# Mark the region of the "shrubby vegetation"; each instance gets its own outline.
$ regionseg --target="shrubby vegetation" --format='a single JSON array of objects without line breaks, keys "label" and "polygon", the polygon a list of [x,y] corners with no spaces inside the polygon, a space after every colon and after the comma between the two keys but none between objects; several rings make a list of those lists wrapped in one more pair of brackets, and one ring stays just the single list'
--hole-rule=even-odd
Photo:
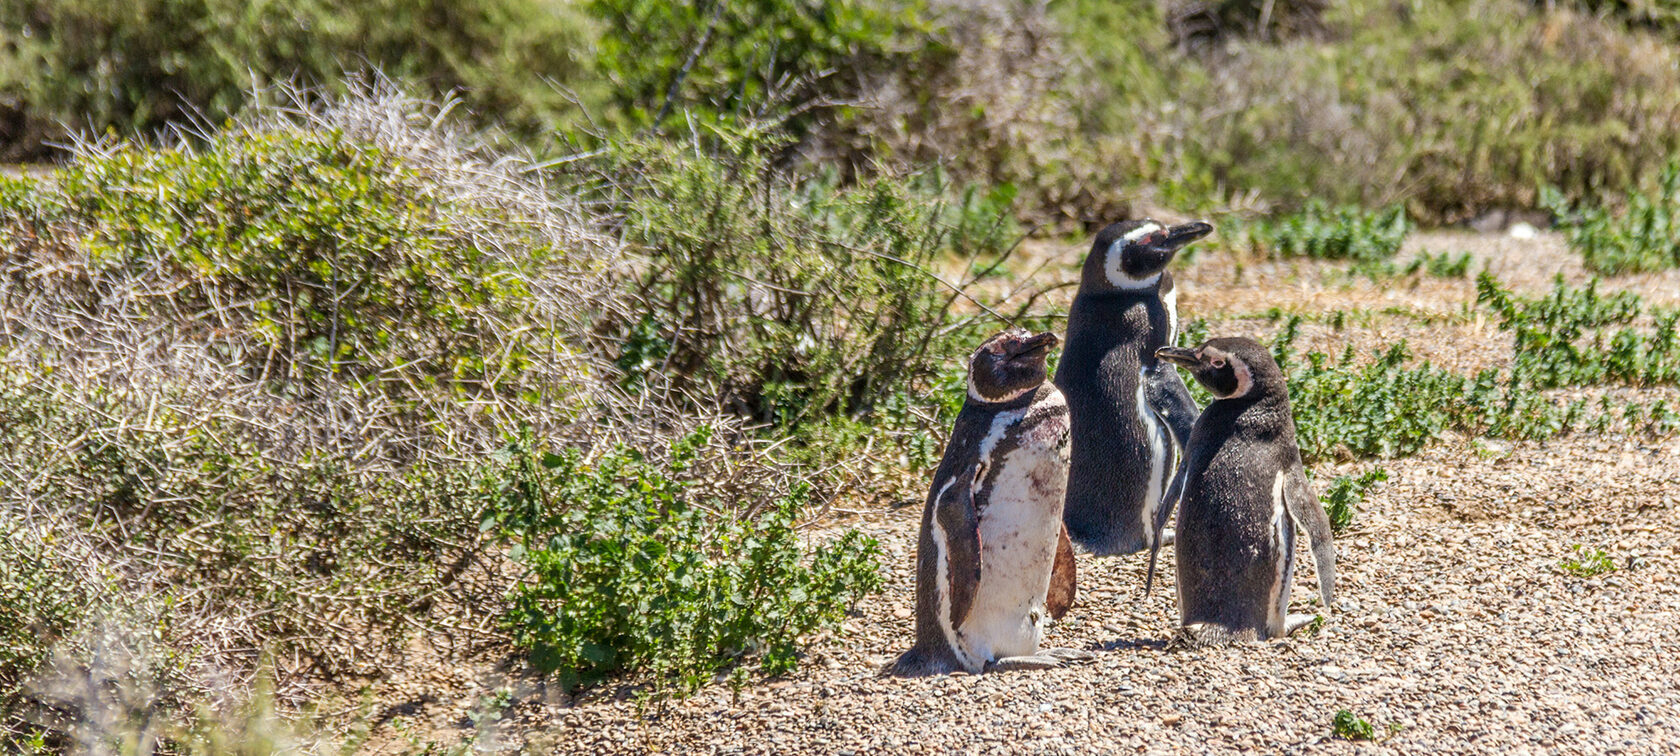
[{"label": "shrubby vegetation", "polygon": [[1331,456],[1410,456],[1448,431],[1499,438],[1542,439],[1573,430],[1604,426],[1618,420],[1634,429],[1666,434],[1680,428],[1680,415],[1660,399],[1647,407],[1636,402],[1621,408],[1620,419],[1606,397],[1598,406],[1582,400],[1562,404],[1545,396],[1544,389],[1621,382],[1637,385],[1670,384],[1676,381],[1676,341],[1680,336],[1675,312],[1648,312],[1637,296],[1625,293],[1602,298],[1593,282],[1578,290],[1559,282],[1548,297],[1534,299],[1518,298],[1485,273],[1478,278],[1479,299],[1501,317],[1500,328],[1513,333],[1513,357],[1509,368],[1463,375],[1424,364],[1412,366],[1406,342],[1400,342],[1364,362],[1350,348],[1334,359],[1320,352],[1297,353],[1294,348],[1300,316],[1290,318],[1272,348],[1289,377],[1291,397],[1303,456],[1310,461]]},{"label": "shrubby vegetation", "polygon": [[1350,260],[1361,263],[1379,263],[1390,259],[1398,252],[1411,227],[1403,208],[1395,207],[1382,211],[1371,212],[1354,207],[1330,208],[1315,200],[1300,212],[1255,222],[1241,230],[1249,242],[1260,250],[1287,257],[1300,256],[1318,259]]},{"label": "shrubby vegetation", "polygon": [[1670,161],[1659,174],[1652,192],[1641,191],[1638,186],[1630,186],[1625,195],[1625,207],[1616,212],[1587,203],[1575,210],[1556,190],[1549,190],[1543,197],[1546,206],[1556,215],[1567,232],[1571,246],[1581,253],[1587,268],[1610,275],[1664,270],[1680,266],[1680,162]]},{"label": "shrubby vegetation", "polygon": [[[605,187],[585,197],[614,212],[631,252],[517,159],[484,152],[442,120],[439,107],[380,89],[323,104],[253,112],[204,142],[158,147],[114,140],[87,145],[70,164],[44,177],[0,180],[0,508],[5,507],[0,611],[33,619],[8,627],[0,669],[7,711],[75,710],[80,704],[18,687],[57,651],[62,665],[86,660],[106,620],[156,633],[141,669],[163,700],[190,707],[211,668],[249,676],[265,657],[282,692],[311,679],[373,675],[416,632],[466,645],[500,622],[545,666],[580,684],[613,673],[647,675],[677,693],[745,660],[771,675],[792,666],[801,637],[831,627],[855,599],[877,587],[875,550],[856,535],[840,534],[832,547],[795,534],[823,472],[785,465],[714,400],[776,358],[804,373],[760,393],[788,427],[871,411],[839,377],[863,364],[884,372],[868,388],[901,404],[920,370],[932,381],[960,323],[946,287],[910,263],[956,244],[1003,237],[994,201],[920,179],[849,189],[820,178],[737,194],[728,166],[747,167],[755,181],[777,181],[756,152],[700,158],[627,146],[566,181],[602,176],[644,157],[631,176],[668,189],[657,210]],[[652,344],[720,322],[745,348],[678,384],[642,361],[689,353]],[[684,285],[733,290],[709,304],[749,312],[763,299],[741,298],[742,274],[781,285],[784,307],[753,318],[685,321]],[[740,241],[760,222],[783,234],[718,266],[700,237],[637,236],[627,224],[651,219]],[[614,626],[620,596],[641,576],[662,625]],[[842,325],[838,313],[879,313],[883,325],[925,340],[908,345]],[[575,526],[577,518],[640,539],[610,550]],[[507,445],[512,438],[541,439],[548,468]],[[798,270],[804,248],[829,250],[835,266]],[[25,739],[52,719],[5,722]],[[743,227],[699,225],[731,201],[719,218]],[[559,617],[583,618],[577,626],[543,625]],[[660,570],[681,563],[695,581]],[[682,643],[658,635],[688,627]],[[90,611],[121,605],[120,617]]]},{"label": "shrubby vegetation", "polygon": [[1001,3],[984,0],[778,0],[774,2],[669,4],[642,0],[499,0],[467,10],[436,3],[330,3],[285,11],[206,1],[112,8],[89,2],[11,4],[0,18],[0,140],[11,155],[45,155],[41,140],[62,138],[60,123],[127,134],[185,122],[218,123],[247,103],[247,87],[298,78],[336,90],[343,70],[373,66],[439,94],[458,89],[472,112],[553,153],[557,128],[563,145],[611,143],[630,128],[690,134],[716,123],[778,122],[792,138],[779,158],[842,166],[844,178],[941,161],[956,179],[1015,188],[1024,217],[1097,225],[1144,199],[1185,210],[1301,208],[1310,197],[1340,205],[1402,206],[1421,223],[1455,222],[1492,210],[1538,207],[1537,186],[1554,186],[1570,203],[1591,202],[1654,171],[1680,146],[1680,78],[1670,42],[1641,28],[1669,28],[1636,9],[1534,5],[1523,0],[1485,0],[1467,6],[1232,2],[1166,10],[1151,0]]},{"label": "shrubby vegetation", "polygon": [[132,135],[192,123],[218,125],[250,103],[251,92],[295,79],[331,86],[347,71],[377,68],[396,78],[423,82],[435,94],[458,92],[480,113],[496,113],[496,121],[527,133],[563,121],[576,110],[567,83],[588,88],[579,75],[589,62],[581,59],[596,30],[572,3],[553,0],[495,0],[467,5],[439,0],[252,4],[227,0],[151,0],[114,4],[100,0],[21,0],[0,6],[0,158],[44,157],[43,140],[63,140],[65,128]]},{"label": "shrubby vegetation", "polygon": [[794,668],[799,640],[813,630],[833,627],[848,607],[880,587],[875,541],[853,531],[807,552],[794,528],[805,508],[805,490],[797,489],[780,501],[757,504],[758,516],[718,517],[735,507],[715,500],[690,501],[680,477],[702,435],[682,440],[667,470],[620,448],[585,464],[576,451],[538,454],[516,449],[509,453],[501,497],[486,523],[512,544],[512,555],[532,573],[514,591],[503,622],[539,669],[557,673],[560,686],[569,689],[627,670],[646,670],[659,682],[685,692],[710,681],[715,672],[754,654],[763,673],[777,674]]},{"label": "shrubby vegetation", "polygon": [[1340,476],[1331,481],[1326,488],[1322,501],[1333,531],[1339,533],[1351,526],[1356,515],[1358,506],[1363,500],[1366,493],[1374,484],[1388,480],[1388,472],[1380,468],[1375,468],[1357,476]]}]

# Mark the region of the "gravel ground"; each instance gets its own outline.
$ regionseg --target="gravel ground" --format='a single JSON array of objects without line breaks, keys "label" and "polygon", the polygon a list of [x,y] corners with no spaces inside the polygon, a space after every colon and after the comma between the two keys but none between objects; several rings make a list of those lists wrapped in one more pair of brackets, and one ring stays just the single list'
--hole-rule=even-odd
[{"label": "gravel ground", "polygon": [[[913,551],[921,503],[867,509],[833,527],[861,527],[881,539],[888,573],[885,593],[864,602],[839,636],[815,639],[806,665],[789,678],[732,691],[721,685],[659,710],[639,712],[621,691],[599,691],[579,702],[518,682],[507,725],[482,737],[478,747],[601,753],[918,753],[1349,752],[1680,753],[1680,545],[1670,535],[1680,529],[1680,441],[1605,436],[1527,443],[1450,440],[1409,459],[1318,466],[1319,480],[1382,465],[1392,477],[1372,490],[1350,530],[1338,537],[1338,605],[1317,635],[1193,652],[1165,649],[1177,619],[1171,558],[1155,594],[1142,597],[1143,557],[1080,558],[1080,597],[1046,642],[1096,651],[1093,663],[1046,671],[904,680],[879,674],[913,640]],[[1315,263],[1249,266],[1239,279],[1228,262],[1207,257],[1182,274],[1184,316],[1217,315],[1219,332],[1276,330],[1267,320],[1243,317],[1273,306],[1300,312],[1397,310],[1336,331],[1314,326],[1302,332],[1306,345],[1340,351],[1340,343],[1377,343],[1409,334],[1418,352],[1459,368],[1507,359],[1508,343],[1491,325],[1463,316],[1452,322],[1420,322],[1419,315],[1461,315],[1475,292],[1469,281],[1367,282]],[[1585,275],[1557,240],[1430,234],[1413,242],[1413,248],[1470,250],[1496,274],[1526,291],[1546,290],[1554,274],[1580,281]],[[1619,570],[1588,579],[1559,568],[1578,544],[1607,551]],[[1343,708],[1372,722],[1377,744],[1334,739],[1330,721]],[[474,696],[457,688],[430,707],[442,727],[463,727]],[[1671,303],[1680,296],[1680,279],[1670,274],[1614,282]],[[1296,611],[1314,611],[1311,571],[1303,566],[1295,585]],[[1038,249],[1056,262],[1042,275],[1066,277],[1079,256]]]}]

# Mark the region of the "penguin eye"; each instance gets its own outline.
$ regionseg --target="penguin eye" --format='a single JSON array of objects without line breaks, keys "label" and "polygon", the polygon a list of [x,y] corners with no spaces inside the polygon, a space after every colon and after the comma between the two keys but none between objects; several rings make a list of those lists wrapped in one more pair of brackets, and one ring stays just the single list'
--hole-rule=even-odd
[{"label": "penguin eye", "polygon": [[1002,342],[993,342],[985,346],[986,351],[994,355],[1000,355],[1004,353],[1004,348]]},{"label": "penguin eye", "polygon": [[1222,358],[1217,358],[1212,362],[1212,366],[1217,369],[1224,369],[1227,365],[1227,361]]}]

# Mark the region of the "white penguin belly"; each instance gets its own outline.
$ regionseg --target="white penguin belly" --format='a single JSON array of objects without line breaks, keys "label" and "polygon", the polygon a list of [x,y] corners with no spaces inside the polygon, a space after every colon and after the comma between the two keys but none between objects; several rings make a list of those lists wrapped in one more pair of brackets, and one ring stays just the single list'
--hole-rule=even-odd
[{"label": "white penguin belly", "polygon": [[979,518],[982,572],[975,599],[959,633],[967,656],[977,660],[1036,654],[1042,637],[1046,615],[1044,607],[1056,551],[1067,472],[1066,448],[1021,447],[1007,454],[994,478],[991,491]]},{"label": "white penguin belly", "polygon": [[1169,456],[1172,452],[1167,434],[1146,399],[1145,384],[1147,377],[1141,367],[1137,378],[1136,401],[1136,410],[1143,426],[1149,454],[1149,469],[1147,486],[1140,511],[1141,532],[1145,534],[1146,546],[1153,546],[1155,516],[1161,505],[1167,483]]}]

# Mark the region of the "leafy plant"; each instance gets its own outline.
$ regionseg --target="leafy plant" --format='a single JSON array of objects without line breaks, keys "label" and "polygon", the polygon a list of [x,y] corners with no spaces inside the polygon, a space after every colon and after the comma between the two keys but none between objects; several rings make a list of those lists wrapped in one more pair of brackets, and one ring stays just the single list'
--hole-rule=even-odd
[{"label": "leafy plant", "polygon": [[[1514,353],[1513,372],[1539,388],[1585,385],[1611,380],[1638,385],[1672,384],[1680,380],[1680,311],[1647,312],[1640,297],[1630,292],[1600,295],[1596,279],[1579,289],[1568,287],[1560,277],[1548,296],[1536,299],[1522,298],[1501,287],[1490,275],[1484,273],[1477,279],[1478,301],[1500,315],[1499,329],[1512,333]],[[1648,330],[1633,325],[1648,316],[1652,323]],[[1612,332],[1610,326],[1624,326]]]},{"label": "leafy plant", "polygon": [[1626,192],[1625,207],[1615,213],[1599,205],[1575,208],[1555,189],[1542,194],[1542,204],[1560,219],[1572,248],[1579,252],[1588,268],[1608,275],[1666,270],[1680,265],[1680,160],[1671,159],[1660,171],[1653,191],[1647,192],[1631,186]]},{"label": "leafy plant", "polygon": [[1616,571],[1617,567],[1614,561],[1604,550],[1578,544],[1573,547],[1573,556],[1566,557],[1560,561],[1559,565],[1562,570],[1577,577],[1588,578]]},{"label": "leafy plant", "polygon": [[[605,30],[598,43],[595,65],[612,81],[612,96],[633,124],[663,125],[667,119],[685,115],[708,122],[765,109],[792,108],[806,111],[816,98],[843,99],[855,93],[858,75],[871,68],[883,68],[906,57],[904,40],[930,25],[921,2],[894,4],[847,0],[767,0],[749,3],[712,2],[672,3],[649,0],[591,0],[584,6]],[[807,114],[794,125],[800,132],[812,119]]]},{"label": "leafy plant", "polygon": [[692,460],[692,448],[705,442],[704,435],[682,441],[668,470],[649,463],[636,453],[620,448],[587,462],[576,452],[538,454],[519,448],[510,450],[496,477],[501,496],[485,525],[511,546],[511,555],[528,569],[528,576],[513,590],[503,622],[537,668],[557,674],[567,690],[625,672],[641,672],[677,692],[689,691],[753,656],[763,674],[779,674],[795,667],[800,639],[816,630],[834,628],[845,611],[861,597],[881,589],[876,541],[852,530],[827,545],[803,548],[794,527],[805,500],[802,489],[754,516],[720,517],[705,509],[721,503],[690,501],[688,486],[674,475]]},{"label": "leafy plant", "polygon": [[1259,221],[1248,227],[1248,239],[1259,248],[1284,256],[1303,256],[1320,259],[1342,259],[1364,262],[1387,260],[1398,251],[1411,228],[1403,207],[1394,207],[1381,211],[1368,211],[1354,207],[1332,208],[1315,200],[1300,212],[1276,219]]},{"label": "leafy plant", "polygon": [[433,95],[461,92],[473,109],[496,114],[503,123],[527,134],[567,119],[574,107],[565,82],[580,83],[589,63],[577,57],[593,35],[585,17],[566,4],[538,0],[498,0],[469,4],[427,0],[377,0],[284,6],[213,0],[137,0],[119,7],[97,0],[21,0],[0,5],[0,118],[18,126],[0,130],[0,155],[41,156],[45,142],[63,138],[60,124],[80,125],[100,134],[111,128],[126,136],[148,134],[170,125],[219,124],[252,102],[252,89],[294,80],[335,90],[347,67],[359,63],[429,89]]},{"label": "leafy plant", "polygon": [[1332,723],[1332,736],[1350,740],[1375,740],[1376,732],[1371,723],[1348,710],[1344,709],[1336,711]]},{"label": "leafy plant", "polygon": [[[618,146],[586,168],[585,179],[604,188],[601,202],[619,216],[626,238],[651,259],[634,287],[644,293],[642,308],[619,326],[626,332],[620,366],[657,366],[699,393],[718,396],[724,405],[758,421],[789,429],[837,415],[863,416],[900,388],[931,380],[945,361],[972,348],[970,325],[991,319],[958,315],[963,300],[953,288],[993,274],[1015,231],[1003,214],[1012,194],[956,192],[939,175],[885,176],[844,187],[829,173],[787,177],[771,163],[782,136],[720,128],[713,129],[715,154],[648,140]],[[950,251],[987,261],[968,281],[943,282],[933,271]]]},{"label": "leafy plant", "polygon": [[1375,483],[1388,480],[1388,472],[1381,468],[1374,468],[1358,476],[1339,476],[1330,483],[1323,498],[1323,504],[1334,532],[1340,532],[1346,529],[1353,521],[1358,506],[1366,493]]}]

